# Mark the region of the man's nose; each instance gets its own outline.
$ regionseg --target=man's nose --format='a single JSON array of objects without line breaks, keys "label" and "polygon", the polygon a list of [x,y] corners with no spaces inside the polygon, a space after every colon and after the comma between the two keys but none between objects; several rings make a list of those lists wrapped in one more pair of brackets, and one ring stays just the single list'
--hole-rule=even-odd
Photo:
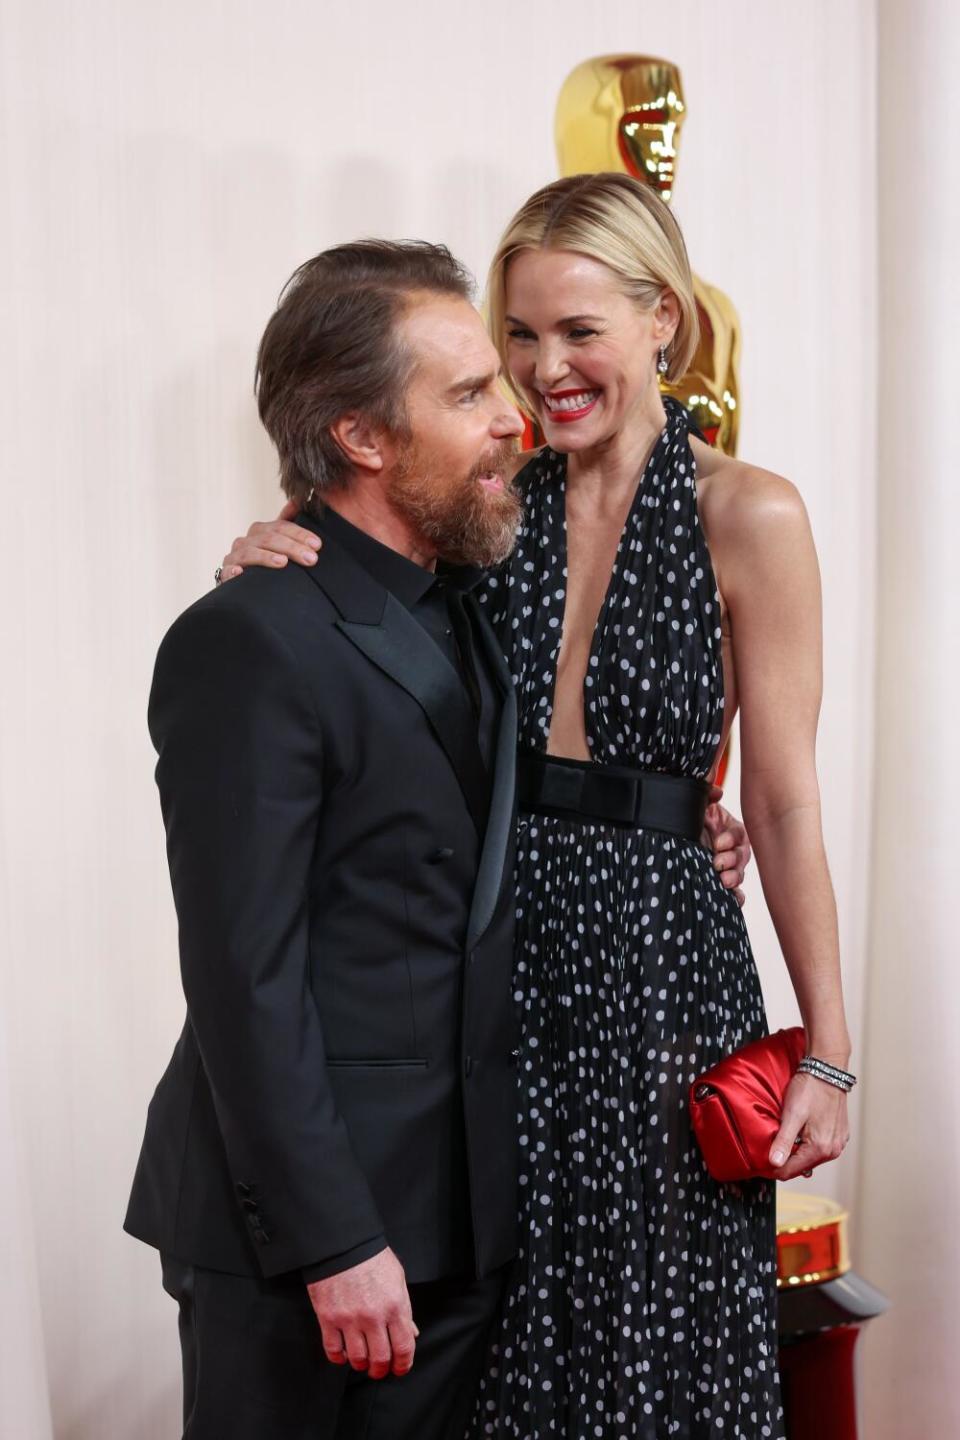
[{"label": "man's nose", "polygon": [[502,410],[494,419],[491,426],[491,433],[497,439],[520,435],[524,429],[523,417],[515,407],[505,404]]}]

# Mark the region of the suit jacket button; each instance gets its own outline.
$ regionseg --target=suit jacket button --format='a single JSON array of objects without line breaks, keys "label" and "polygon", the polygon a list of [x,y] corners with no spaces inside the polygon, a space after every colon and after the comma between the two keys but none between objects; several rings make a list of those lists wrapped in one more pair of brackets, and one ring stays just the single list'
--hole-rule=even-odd
[{"label": "suit jacket button", "polygon": [[237,1182],[235,1187],[238,1194],[243,1197],[249,1197],[252,1193],[252,1187],[248,1184],[244,1182]]},{"label": "suit jacket button", "polygon": [[436,864],[451,859],[454,854],[454,850],[449,847],[439,847],[428,856],[429,863]]},{"label": "suit jacket button", "polygon": [[242,1198],[241,1203],[242,1207],[253,1216],[259,1215],[259,1207],[257,1202],[250,1198]]},{"label": "suit jacket button", "polygon": [[253,1232],[254,1237],[257,1242],[262,1245],[269,1243],[270,1237],[268,1233],[259,1225]]}]

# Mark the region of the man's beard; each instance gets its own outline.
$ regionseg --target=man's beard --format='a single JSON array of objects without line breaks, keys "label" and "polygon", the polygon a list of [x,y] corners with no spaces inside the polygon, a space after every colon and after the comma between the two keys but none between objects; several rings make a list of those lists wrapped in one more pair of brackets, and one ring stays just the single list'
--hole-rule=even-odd
[{"label": "man's beard", "polygon": [[[413,443],[402,452],[387,493],[391,502],[441,560],[454,564],[487,567],[501,563],[513,550],[522,510],[518,494],[506,478],[516,448],[508,442],[491,448],[474,468],[458,481],[439,478],[430,470],[426,455]],[[504,478],[504,488],[499,491],[482,486],[478,476],[492,472]]]}]

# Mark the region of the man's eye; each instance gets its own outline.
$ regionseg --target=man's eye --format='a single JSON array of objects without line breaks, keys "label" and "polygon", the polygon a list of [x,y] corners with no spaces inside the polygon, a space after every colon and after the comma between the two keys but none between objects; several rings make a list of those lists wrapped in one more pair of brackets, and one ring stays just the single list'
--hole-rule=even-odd
[{"label": "man's eye", "polygon": [[460,403],[470,403],[474,401],[480,393],[478,389],[474,389],[463,393],[460,398]]}]

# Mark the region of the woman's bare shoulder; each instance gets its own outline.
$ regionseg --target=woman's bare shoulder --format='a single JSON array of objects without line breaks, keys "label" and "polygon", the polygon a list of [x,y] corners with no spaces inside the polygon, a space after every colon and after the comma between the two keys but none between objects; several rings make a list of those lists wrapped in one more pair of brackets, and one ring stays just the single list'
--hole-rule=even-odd
[{"label": "woman's bare shoulder", "polygon": [[772,532],[794,531],[807,525],[806,509],[797,487],[787,478],[769,470],[722,454],[705,445],[696,444],[698,468],[698,503],[702,520],[711,538],[721,541],[728,536],[742,542],[752,536],[769,539]]}]

